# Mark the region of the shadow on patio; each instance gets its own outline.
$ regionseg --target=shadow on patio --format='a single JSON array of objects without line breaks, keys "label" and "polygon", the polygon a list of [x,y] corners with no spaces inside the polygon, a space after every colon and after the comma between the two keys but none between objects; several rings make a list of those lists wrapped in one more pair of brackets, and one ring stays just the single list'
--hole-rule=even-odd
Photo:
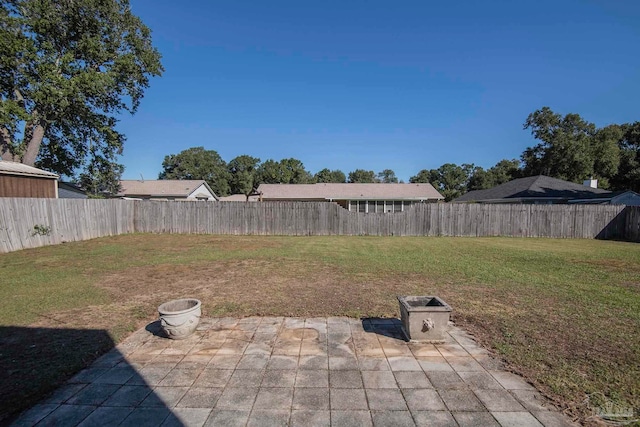
[{"label": "shadow on patio", "polygon": [[[0,425],[75,425],[83,421],[91,425],[114,425],[123,421],[127,425],[140,425],[141,421],[157,420],[157,424],[162,423],[171,413],[162,400],[128,362],[105,330],[49,328],[0,327],[0,368],[6,374],[0,377]],[[177,419],[175,425],[182,425]],[[90,368],[81,370],[90,364]],[[96,360],[97,355],[104,354]]]}]

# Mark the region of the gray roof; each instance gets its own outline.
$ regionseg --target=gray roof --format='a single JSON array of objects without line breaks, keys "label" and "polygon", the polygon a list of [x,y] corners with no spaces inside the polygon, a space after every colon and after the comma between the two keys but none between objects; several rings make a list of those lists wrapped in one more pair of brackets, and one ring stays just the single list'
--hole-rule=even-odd
[{"label": "gray roof", "polygon": [[127,196],[131,197],[136,196],[167,197],[186,197],[201,185],[205,184],[209,191],[216,197],[214,193],[204,180],[120,180],[120,191],[116,196]]},{"label": "gray roof", "polygon": [[603,189],[593,188],[584,185],[566,181],[542,175],[516,179],[489,189],[472,191],[466,193],[460,197],[454,200],[454,202],[487,202],[539,200],[551,200],[564,201],[574,199],[582,199],[610,193],[609,191]]},{"label": "gray roof", "polygon": [[20,163],[8,161],[0,161],[0,174],[10,175],[31,176],[55,179],[59,178],[57,174],[40,169]]},{"label": "gray roof", "polygon": [[370,183],[363,184],[359,183],[318,183],[316,184],[261,184],[258,188],[258,192],[262,194],[262,198],[266,200],[381,200],[441,200],[445,198],[429,183],[412,184]]},{"label": "gray roof", "polygon": [[567,203],[574,204],[604,204],[608,203],[613,204],[623,204],[636,206],[640,206],[640,194],[637,193],[631,190],[621,190],[623,191],[610,192],[602,194],[595,194],[589,197],[578,199],[572,199]]},{"label": "gray roof", "polygon": [[83,190],[76,186],[70,183],[58,181],[58,198],[67,198],[86,199],[88,198],[87,194]]}]

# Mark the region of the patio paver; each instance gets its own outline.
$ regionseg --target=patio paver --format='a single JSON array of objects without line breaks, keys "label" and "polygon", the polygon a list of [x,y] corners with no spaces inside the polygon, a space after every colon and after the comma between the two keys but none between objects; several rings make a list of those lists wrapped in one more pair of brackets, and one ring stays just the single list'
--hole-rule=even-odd
[{"label": "patio paver", "polygon": [[80,425],[181,426],[277,426],[365,426],[369,425],[420,426],[572,426],[571,422],[521,377],[500,369],[501,363],[476,344],[466,332],[451,325],[444,344],[409,343],[405,341],[397,319],[383,319],[250,317],[246,318],[203,318],[194,335],[182,341],[172,341],[155,334],[157,323],[140,330],[15,420],[14,426]]},{"label": "patio paver", "polygon": [[330,412],[327,410],[297,410],[293,409],[291,414],[290,423],[291,427],[328,427],[331,425]]}]

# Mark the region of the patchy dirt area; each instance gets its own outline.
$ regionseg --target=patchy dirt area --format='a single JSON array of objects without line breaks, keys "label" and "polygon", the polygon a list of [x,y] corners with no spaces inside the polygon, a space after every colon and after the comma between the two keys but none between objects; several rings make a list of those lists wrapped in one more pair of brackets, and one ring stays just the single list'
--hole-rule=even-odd
[{"label": "patchy dirt area", "polygon": [[[342,315],[355,316],[396,316],[398,309],[395,295],[414,291],[419,283],[424,286],[424,280],[417,277],[392,282],[387,279],[370,280],[355,282],[344,276],[339,268],[319,263],[290,262],[285,266],[267,261],[230,260],[205,264],[185,265],[161,265],[134,267],[110,274],[96,282],[95,286],[106,291],[116,303],[58,312],[53,316],[54,321],[73,327],[90,324],[108,329],[111,324],[121,323],[133,315],[140,320],[149,321],[156,318],[156,307],[167,300],[185,297],[194,297],[202,300],[204,313],[208,316],[242,316],[257,315],[302,316]],[[53,318],[42,318],[34,326],[43,326],[49,324]]]}]

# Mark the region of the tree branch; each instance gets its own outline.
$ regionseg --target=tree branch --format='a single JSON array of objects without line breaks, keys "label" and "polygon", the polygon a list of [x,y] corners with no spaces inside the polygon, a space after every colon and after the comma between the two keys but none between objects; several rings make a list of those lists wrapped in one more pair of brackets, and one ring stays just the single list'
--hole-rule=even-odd
[{"label": "tree branch", "polygon": [[14,89],[14,95],[16,99],[20,104],[20,106],[24,108],[25,101],[24,98],[21,93],[18,89]]},{"label": "tree branch", "polygon": [[4,127],[0,127],[0,155],[2,160],[9,161],[16,161],[12,152],[11,151],[12,144],[11,143],[11,135],[9,131]]},{"label": "tree branch", "polygon": [[22,163],[27,165],[34,166],[37,157],[45,134],[45,122],[41,119],[36,119],[35,124],[33,124],[30,132],[31,136],[26,144],[26,149],[24,154],[22,158]]}]

